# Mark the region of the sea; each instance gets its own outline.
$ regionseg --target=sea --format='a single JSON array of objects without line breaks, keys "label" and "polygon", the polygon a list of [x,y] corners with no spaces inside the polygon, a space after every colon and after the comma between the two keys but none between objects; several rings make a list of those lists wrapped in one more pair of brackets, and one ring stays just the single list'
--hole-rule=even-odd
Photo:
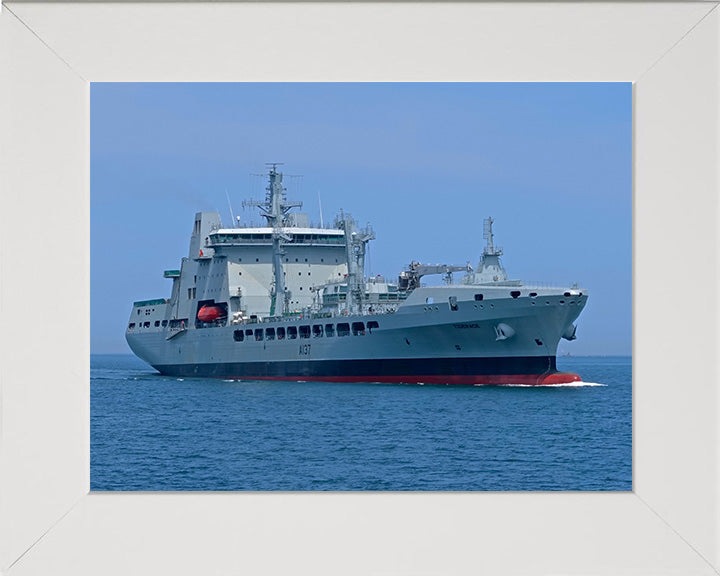
[{"label": "sea", "polygon": [[581,385],[531,386],[464,386],[408,384],[236,381],[169,377],[161,375],[132,355],[91,355],[91,491],[632,491],[632,357],[558,357],[558,369],[580,374],[584,381]]}]

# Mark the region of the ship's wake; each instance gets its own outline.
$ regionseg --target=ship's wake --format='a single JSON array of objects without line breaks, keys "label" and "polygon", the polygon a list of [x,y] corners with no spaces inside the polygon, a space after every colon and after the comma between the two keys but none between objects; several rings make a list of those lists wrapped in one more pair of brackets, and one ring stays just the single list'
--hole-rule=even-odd
[{"label": "ship's wake", "polygon": [[[608,384],[579,381],[564,383],[540,384],[503,384],[504,387],[517,387],[540,388],[568,388],[591,387],[607,387]],[[474,386],[483,386],[481,383]]]}]

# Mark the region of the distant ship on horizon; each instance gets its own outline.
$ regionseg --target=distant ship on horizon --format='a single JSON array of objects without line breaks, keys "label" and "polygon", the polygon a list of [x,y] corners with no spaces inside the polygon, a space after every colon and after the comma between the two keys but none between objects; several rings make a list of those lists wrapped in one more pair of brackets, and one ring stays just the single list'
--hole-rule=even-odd
[{"label": "distant ship on horizon", "polygon": [[[493,218],[484,219],[483,237],[486,243],[477,266],[411,262],[392,282],[382,276],[366,277],[364,273],[367,244],[376,238],[371,226],[360,227],[350,214],[340,212],[331,227],[310,225],[307,214],[291,211],[303,203],[287,201],[282,172],[272,163],[264,200],[244,202],[242,206],[258,208],[266,226],[223,228],[218,212],[196,213],[187,257],[183,258],[179,269],[166,270],[163,275],[172,280],[171,297],[134,302],[126,330],[126,340],[135,354],[163,374],[188,377],[209,377],[226,379],[461,384],[555,384],[581,381],[579,375],[557,371],[556,356],[559,339],[575,340],[576,320],[587,302],[587,291],[576,286],[543,287],[509,279],[499,257],[504,253],[494,245]],[[422,277],[434,274],[444,276],[444,285],[424,286]],[[462,272],[460,283],[453,277]]]}]

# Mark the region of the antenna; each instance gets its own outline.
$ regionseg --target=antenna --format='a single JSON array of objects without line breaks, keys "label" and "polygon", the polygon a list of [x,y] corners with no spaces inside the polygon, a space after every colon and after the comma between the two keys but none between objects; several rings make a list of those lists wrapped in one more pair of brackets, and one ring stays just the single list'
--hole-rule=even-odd
[{"label": "antenna", "polygon": [[230,199],[229,194],[226,187],[225,191],[231,215],[231,221],[234,225],[235,219]]},{"label": "antenna", "polygon": [[494,244],[494,235],[492,229],[492,227],[494,220],[491,216],[483,220],[483,237],[487,242],[482,254],[492,256],[500,256],[503,252],[502,248],[496,248]]},{"label": "antenna", "polygon": [[320,217],[320,227],[324,229],[323,218],[322,206],[321,202],[320,193],[318,189],[317,195],[318,193],[318,198]]},{"label": "antenna", "polygon": [[266,166],[272,167],[272,172],[276,172],[276,167],[279,166],[284,165],[284,163],[272,162],[266,162],[265,165]]},{"label": "antenna", "polygon": [[490,216],[489,218],[484,219],[483,224],[483,239],[488,240],[490,245],[492,246],[493,238],[492,228],[493,220]]},{"label": "antenna", "polygon": [[287,219],[286,214],[293,208],[302,208],[302,202],[296,202],[288,201],[285,194],[285,189],[282,184],[283,178],[283,174],[276,171],[276,167],[282,163],[269,163],[272,167],[269,172],[269,184],[266,188],[265,201],[247,200],[242,202],[243,207],[256,207],[260,209],[261,216],[265,218],[269,227],[281,227],[286,224]]}]

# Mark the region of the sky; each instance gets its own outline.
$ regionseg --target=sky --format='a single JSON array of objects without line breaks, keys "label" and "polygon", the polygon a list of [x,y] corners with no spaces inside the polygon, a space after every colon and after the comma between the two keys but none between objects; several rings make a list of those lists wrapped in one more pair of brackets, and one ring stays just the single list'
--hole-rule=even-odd
[{"label": "sky", "polygon": [[631,355],[632,204],[631,83],[191,83],[92,83],[91,88],[91,352],[96,353],[130,353],[123,337],[133,301],[170,296],[171,281],[163,278],[164,269],[177,269],[187,253],[195,212],[219,210],[224,225],[231,226],[230,206],[243,223],[263,223],[256,209],[242,209],[242,199],[264,197],[266,162],[282,162],[289,199],[301,201],[312,222],[329,224],[341,208],[377,233],[366,259],[366,273],[394,278],[411,260],[476,266],[483,249],[482,219],[493,216],[495,243],[504,249],[503,263],[510,278],[557,284],[578,282],[590,296],[578,321],[577,340],[560,342],[559,355]]}]

